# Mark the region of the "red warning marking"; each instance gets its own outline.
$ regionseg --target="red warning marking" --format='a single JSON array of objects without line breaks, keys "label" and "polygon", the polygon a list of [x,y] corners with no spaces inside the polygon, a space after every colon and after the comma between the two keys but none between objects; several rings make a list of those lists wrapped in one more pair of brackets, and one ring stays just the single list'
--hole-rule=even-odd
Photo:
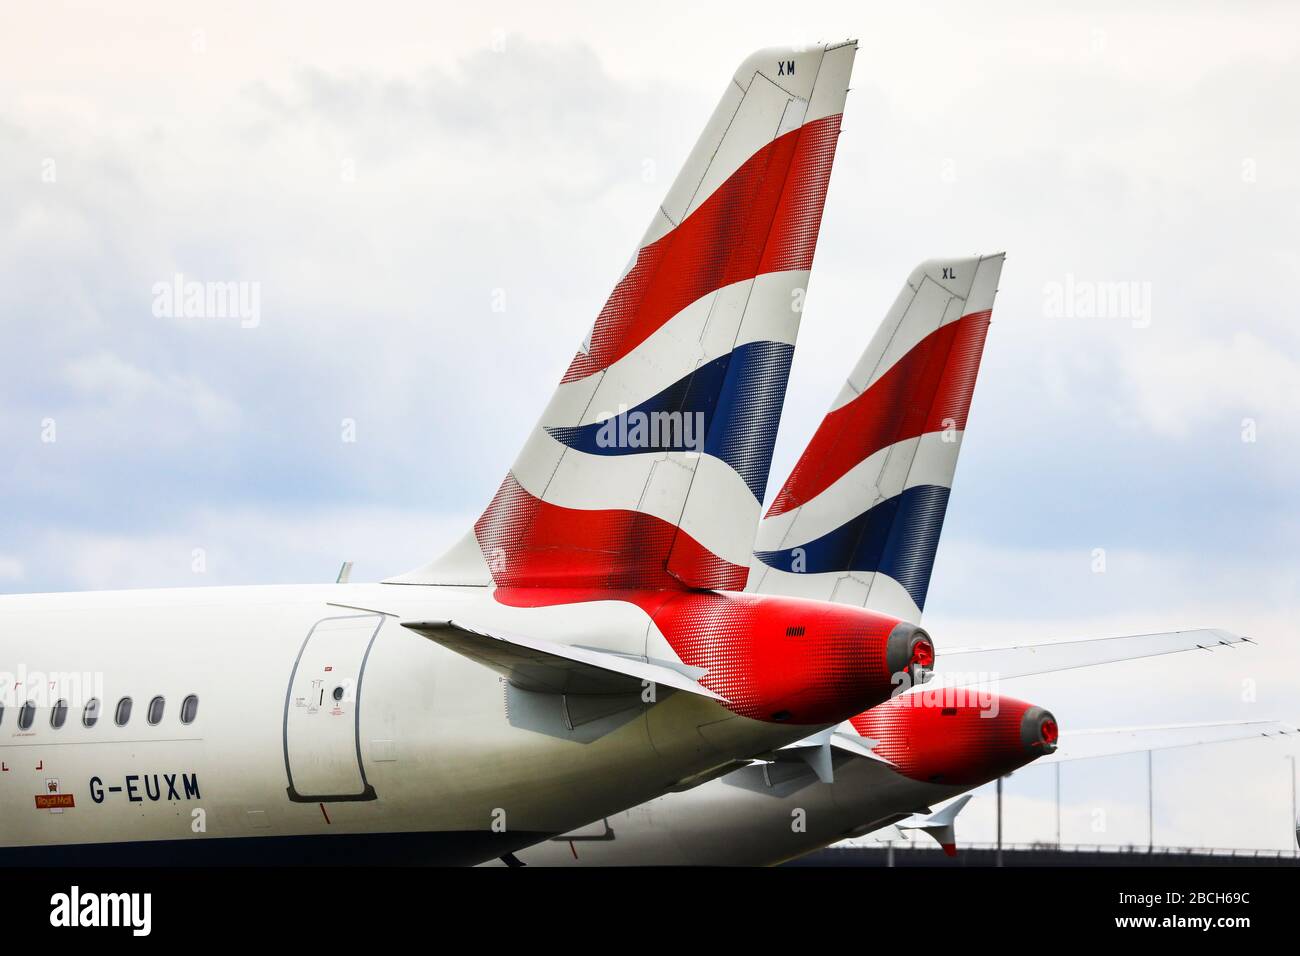
[{"label": "red warning marking", "polygon": [[331,821],[325,808],[323,802],[319,804],[322,813],[327,824],[331,824]]},{"label": "red warning marking", "polygon": [[43,758],[38,764],[35,769],[38,770],[43,770]]},{"label": "red warning marking", "polygon": [[8,772],[9,770],[6,763],[0,761],[0,772]]},{"label": "red warning marking", "polygon": [[326,665],[324,669],[325,672],[331,672],[333,668],[332,669],[332,665]]}]

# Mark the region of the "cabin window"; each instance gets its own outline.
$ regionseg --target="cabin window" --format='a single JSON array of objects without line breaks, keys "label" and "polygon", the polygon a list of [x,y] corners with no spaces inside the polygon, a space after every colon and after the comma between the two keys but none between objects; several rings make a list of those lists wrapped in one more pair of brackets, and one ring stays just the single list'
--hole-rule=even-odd
[{"label": "cabin window", "polygon": [[165,699],[161,696],[156,696],[150,702],[147,713],[147,722],[151,725],[156,725],[161,722],[164,714],[165,706]]},{"label": "cabin window", "polygon": [[115,723],[119,726],[125,726],[130,720],[132,708],[132,699],[129,697],[123,697],[119,701],[116,707],[115,716]]},{"label": "cabin window", "polygon": [[65,724],[68,711],[68,702],[64,699],[59,699],[52,710],[50,722],[53,729],[59,729]]},{"label": "cabin window", "polygon": [[183,724],[190,724],[195,720],[197,713],[199,700],[196,695],[191,694],[184,699],[181,708],[180,717]]},{"label": "cabin window", "polygon": [[85,706],[82,719],[83,725],[88,728],[95,726],[99,719],[100,713],[100,702],[98,698],[91,698]]},{"label": "cabin window", "polygon": [[18,726],[19,730],[29,730],[33,723],[35,715],[36,707],[34,702],[28,700],[20,709],[18,719]]}]

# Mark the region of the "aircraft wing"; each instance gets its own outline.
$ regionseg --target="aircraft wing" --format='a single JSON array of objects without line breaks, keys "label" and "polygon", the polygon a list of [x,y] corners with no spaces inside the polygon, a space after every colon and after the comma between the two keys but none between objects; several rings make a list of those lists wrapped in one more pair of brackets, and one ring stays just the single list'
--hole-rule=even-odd
[{"label": "aircraft wing", "polygon": [[661,664],[596,649],[566,645],[523,635],[492,634],[450,620],[402,621],[402,626],[497,672],[521,689],[549,693],[586,695],[640,693],[643,688],[652,684],[723,701],[722,697],[699,684],[695,678],[705,672],[691,667],[692,674]]},{"label": "aircraft wing", "polygon": [[1194,650],[1206,650],[1252,643],[1250,639],[1219,629],[1196,629],[1105,638],[997,647],[940,649],[938,677],[943,678],[945,673],[967,675],[987,675],[988,679],[1005,679]]},{"label": "aircraft wing", "polygon": [[1144,726],[1061,732],[1056,752],[1038,758],[1033,765],[1117,755],[1138,752],[1210,744],[1262,737],[1284,737],[1300,734],[1300,727],[1274,720],[1245,720],[1238,721]]}]

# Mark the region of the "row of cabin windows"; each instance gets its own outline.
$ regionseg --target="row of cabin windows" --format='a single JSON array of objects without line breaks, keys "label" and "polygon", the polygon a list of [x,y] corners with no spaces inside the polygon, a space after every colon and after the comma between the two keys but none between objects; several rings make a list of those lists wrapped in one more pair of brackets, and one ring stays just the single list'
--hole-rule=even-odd
[{"label": "row of cabin windows", "polygon": [[[166,704],[164,697],[156,695],[149,703],[146,718],[149,725],[158,725],[163,720]],[[118,727],[126,726],[131,718],[133,702],[131,697],[123,697],[118,701],[114,713],[114,722]],[[92,698],[85,706],[82,716],[82,725],[88,728],[94,727],[100,719],[101,703],[98,698]],[[196,719],[199,699],[192,694],[183,699],[180,711],[181,724],[189,725]],[[32,727],[37,709],[34,702],[28,701],[19,710],[17,720],[18,730],[25,731]],[[59,699],[51,710],[50,725],[54,730],[63,727],[67,719],[69,707],[66,700]],[[5,707],[0,703],[0,724],[3,724]]]}]

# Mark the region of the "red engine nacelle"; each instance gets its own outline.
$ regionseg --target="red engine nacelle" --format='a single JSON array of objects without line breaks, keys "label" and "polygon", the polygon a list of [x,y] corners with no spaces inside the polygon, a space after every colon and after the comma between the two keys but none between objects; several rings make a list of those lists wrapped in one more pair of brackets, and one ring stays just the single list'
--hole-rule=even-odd
[{"label": "red engine nacelle", "polygon": [[880,741],[874,752],[894,763],[900,772],[913,779],[936,783],[978,785],[1005,775],[1056,749],[1058,725],[1052,713],[1040,707],[1005,696],[985,695],[974,701],[951,702],[952,694],[966,689],[940,688],[897,697],[851,719],[855,729],[864,736]]},{"label": "red engine nacelle", "polygon": [[654,622],[684,662],[708,670],[700,682],[725,698],[734,712],[753,719],[801,724],[836,723],[884,701],[901,686],[914,686],[934,663],[934,646],[925,630],[895,618],[846,605],[784,597],[723,592],[679,592],[668,597],[652,611]]}]

